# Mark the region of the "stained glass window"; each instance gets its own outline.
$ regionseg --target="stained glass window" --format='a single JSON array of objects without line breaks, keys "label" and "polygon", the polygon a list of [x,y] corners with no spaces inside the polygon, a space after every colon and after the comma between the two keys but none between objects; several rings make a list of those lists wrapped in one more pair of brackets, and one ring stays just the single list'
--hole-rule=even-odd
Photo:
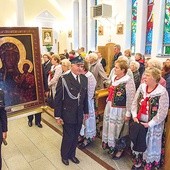
[{"label": "stained glass window", "polygon": [[163,42],[163,52],[161,53],[165,54],[163,55],[170,54],[170,0],[166,0],[165,3],[165,12],[164,27]]},{"label": "stained glass window", "polygon": [[146,33],[146,37],[145,50],[145,54],[151,54],[152,45],[152,41],[153,27],[153,10],[154,0],[148,0],[148,5],[147,12],[148,10],[147,15],[147,22]]},{"label": "stained glass window", "polygon": [[132,0],[132,13],[131,28],[131,47],[132,53],[135,53],[136,37],[136,30],[137,16],[137,0]]}]

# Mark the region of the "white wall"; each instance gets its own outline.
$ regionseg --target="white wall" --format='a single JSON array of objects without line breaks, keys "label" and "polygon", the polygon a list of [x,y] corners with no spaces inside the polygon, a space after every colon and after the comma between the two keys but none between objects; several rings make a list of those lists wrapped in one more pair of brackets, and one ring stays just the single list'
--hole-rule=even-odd
[{"label": "white wall", "polygon": [[[126,37],[126,30],[125,32],[126,27],[125,23],[126,23],[127,14],[126,9],[127,1],[125,0],[101,0],[97,2],[99,3],[97,4],[101,4],[102,3],[112,5],[112,17],[110,18],[104,18],[97,21],[98,26],[102,25],[104,29],[104,35],[100,36],[98,36],[98,42],[97,40],[99,46],[104,46],[106,43],[111,42],[118,44],[120,44],[122,48],[122,50],[123,52],[126,47],[127,49],[127,45],[125,41]],[[117,24],[121,24],[119,23],[124,24],[124,33],[122,34],[117,34]]]},{"label": "white wall", "polygon": [[[60,45],[59,52],[61,54],[66,47],[70,51],[72,46],[74,50],[83,45],[84,45],[83,38],[87,32],[88,33],[86,42],[87,42],[87,50],[95,49],[94,45],[95,39],[95,26],[94,21],[90,17],[90,7],[94,5],[94,0],[87,0],[87,9],[88,13],[87,26],[87,30],[83,28],[83,22],[77,21],[82,19],[78,15],[83,13],[83,8],[79,6],[77,18],[74,18],[73,13],[75,12],[73,6],[73,2],[75,1],[79,4],[83,5],[83,0],[31,0],[6,0],[6,3],[0,0],[0,6],[5,10],[1,10],[0,13],[1,18],[0,23],[1,26],[15,26],[22,25],[23,22],[19,23],[19,16],[17,12],[23,12],[22,10],[17,8],[17,2],[24,1],[24,21],[25,26],[37,26],[41,28],[42,26],[51,27],[54,29],[54,48],[55,52],[58,52],[58,41]],[[120,44],[122,48],[122,52],[126,49],[130,47],[131,37],[131,5],[129,0],[98,0],[98,4],[104,3],[112,5],[112,17],[107,19],[102,19],[97,21],[97,26],[103,25],[104,29],[104,35],[97,37],[97,46],[104,45],[109,42]],[[165,0],[155,1],[154,10],[154,17],[153,40],[153,44],[151,56],[154,57],[161,52],[161,46],[163,34],[162,35],[163,26],[164,10],[162,7],[164,6]],[[138,10],[137,33],[136,48],[136,52],[144,53],[145,40],[146,30],[146,1],[142,0],[138,0]],[[49,11],[55,19],[50,24],[47,20],[41,25],[35,24],[35,18],[39,15],[45,10]],[[124,34],[116,34],[117,24],[120,23],[124,24]],[[72,31],[73,35],[73,38],[68,38],[68,31]],[[79,27],[75,27],[75,23],[79,23]],[[44,52],[45,48],[41,46],[42,52]],[[41,32],[40,34],[40,42],[41,40]],[[75,34],[78,37],[75,38]],[[20,20],[23,20],[21,17]]]},{"label": "white wall", "polygon": [[[110,41],[114,43],[120,44],[122,49],[122,53],[125,49],[130,48],[131,38],[131,2],[128,1],[130,0],[99,0],[98,3],[99,4],[103,3],[112,5],[112,18],[106,19],[101,19],[97,21],[98,25],[103,25],[104,27],[104,35],[102,36],[98,36],[97,46],[98,45],[104,45]],[[161,52],[163,35],[164,11],[165,12],[163,7],[164,7],[165,0],[154,1],[154,6],[153,11],[154,15],[153,28],[152,52],[150,57],[156,57]],[[140,53],[144,54],[145,50],[146,29],[147,7],[147,1],[142,0],[138,0],[137,17],[137,22],[136,43],[136,52],[140,52]],[[124,33],[121,35],[116,33],[117,24],[121,23],[124,24]]]}]

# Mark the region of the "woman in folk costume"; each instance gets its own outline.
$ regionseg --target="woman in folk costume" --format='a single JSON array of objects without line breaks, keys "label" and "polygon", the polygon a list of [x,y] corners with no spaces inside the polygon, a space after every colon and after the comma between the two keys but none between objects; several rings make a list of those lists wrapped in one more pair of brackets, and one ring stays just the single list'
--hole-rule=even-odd
[{"label": "woman in folk costume", "polygon": [[[132,140],[133,144],[132,150],[134,159],[134,164],[132,168],[134,170],[141,169],[143,161],[145,164],[144,170],[150,170],[153,168],[159,168],[159,164],[161,156],[162,132],[163,134],[164,126],[165,118],[166,118],[168,111],[169,103],[169,99],[168,94],[166,90],[163,86],[159,84],[159,82],[161,78],[161,73],[159,69],[155,68],[147,68],[145,72],[145,83],[142,83],[139,87],[135,96],[132,106],[132,112],[134,123],[140,126],[143,125],[147,130],[144,142],[141,142],[142,138],[137,142],[133,141]],[[140,152],[141,147],[137,147],[142,144],[140,143],[145,143],[146,141],[146,147],[144,151]],[[141,132],[140,130],[137,135],[138,137],[141,133]],[[133,132],[133,130],[135,128],[131,128]]]},{"label": "woman in folk costume", "polygon": [[128,68],[128,63],[124,60],[120,60],[118,59],[115,63],[114,71],[115,71],[111,78],[111,86],[107,89],[109,90],[109,94],[107,100],[107,102],[104,113],[103,126],[102,141],[102,145],[103,149],[109,148],[109,153],[112,154],[113,158],[118,160],[121,156],[123,152],[123,148],[116,149],[115,144],[116,146],[116,139],[118,139],[121,132],[121,130],[125,122],[129,120],[131,116],[130,109],[131,111],[131,106],[133,99],[135,95],[135,85],[133,80],[127,73],[126,75]]},{"label": "woman in folk costume", "polygon": [[49,73],[48,80],[48,85],[52,92],[52,95],[54,99],[54,97],[56,92],[56,88],[60,75],[61,77],[62,72],[62,68],[60,62],[60,58],[58,54],[53,54],[52,57],[51,62],[52,64],[51,69]]},{"label": "woman in folk costume", "polygon": [[82,128],[80,132],[81,140],[80,145],[79,143],[79,148],[83,149],[84,148],[88,145],[93,141],[94,141],[96,134],[96,121],[94,105],[94,95],[96,84],[96,80],[93,74],[89,71],[88,70],[88,64],[85,60],[84,65],[84,69],[82,74],[83,74],[87,77],[88,81],[88,98],[89,116],[87,120],[86,120],[82,126]]}]

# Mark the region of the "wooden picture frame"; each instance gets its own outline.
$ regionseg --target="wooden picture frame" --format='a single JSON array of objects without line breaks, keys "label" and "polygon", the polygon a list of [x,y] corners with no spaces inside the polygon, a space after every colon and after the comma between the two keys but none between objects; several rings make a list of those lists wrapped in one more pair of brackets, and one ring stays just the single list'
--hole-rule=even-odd
[{"label": "wooden picture frame", "polygon": [[41,59],[40,52],[39,39],[39,35],[38,28],[32,27],[33,28],[25,27],[0,27],[0,64],[1,62],[0,71],[0,88],[4,91],[5,95],[5,103],[6,109],[8,113],[13,113],[25,110],[26,112],[29,108],[31,109],[39,107],[44,105],[44,92],[43,85]]},{"label": "wooden picture frame", "polygon": [[120,23],[121,24],[117,24],[117,34],[123,34],[124,25]]},{"label": "wooden picture frame", "polygon": [[103,26],[101,24],[98,28],[98,35],[100,35],[98,36],[103,35]]},{"label": "wooden picture frame", "polygon": [[53,44],[53,32],[52,28],[42,28],[42,42],[43,46],[50,45],[52,46]]}]

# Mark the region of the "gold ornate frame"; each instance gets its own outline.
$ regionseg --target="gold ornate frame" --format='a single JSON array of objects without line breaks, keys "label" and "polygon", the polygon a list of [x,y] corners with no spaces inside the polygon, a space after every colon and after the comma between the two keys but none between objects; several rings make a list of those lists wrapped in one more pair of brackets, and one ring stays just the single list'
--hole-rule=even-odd
[{"label": "gold ornate frame", "polygon": [[115,33],[119,34],[123,34],[124,25],[120,23],[118,24],[117,25],[117,32]]},{"label": "gold ornate frame", "polygon": [[[52,28],[44,28],[43,26],[42,31],[42,42],[43,46],[50,45],[52,46],[53,44],[53,33]],[[47,34],[48,37],[46,37]]]},{"label": "gold ornate frame", "polygon": [[[12,113],[24,110],[25,109],[30,109],[39,107],[44,105],[43,80],[42,78],[41,59],[39,43],[39,35],[38,28],[20,27],[0,27],[0,64],[1,62],[0,71],[0,85],[2,89],[3,89],[5,93],[5,97],[6,109],[8,113]],[[18,83],[21,78],[26,75],[28,80],[27,86],[23,86],[23,83],[20,84]],[[28,67],[29,65],[27,72],[28,73],[24,72],[24,67],[25,63]],[[27,75],[31,75],[28,77]],[[32,86],[28,84],[32,84]],[[9,66],[12,65],[14,66]]]}]

